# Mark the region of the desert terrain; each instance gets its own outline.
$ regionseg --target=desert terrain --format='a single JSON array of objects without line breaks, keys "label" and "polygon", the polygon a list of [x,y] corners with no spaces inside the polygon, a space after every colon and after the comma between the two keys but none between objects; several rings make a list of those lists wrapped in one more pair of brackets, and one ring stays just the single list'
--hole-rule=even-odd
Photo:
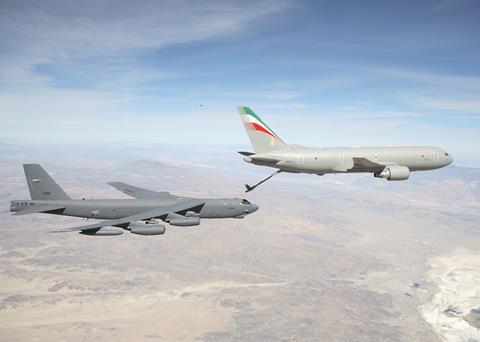
[{"label": "desert terrain", "polygon": [[[272,170],[245,164],[230,146],[215,153],[193,147],[150,146],[146,148],[105,146],[88,149],[73,146],[59,150],[49,146],[0,144],[0,336],[6,341],[98,340],[225,341],[333,340],[338,341],[479,341],[480,276],[480,169],[452,166],[433,172],[413,174],[408,182],[388,182],[365,175],[279,175],[247,195],[243,194],[243,183],[254,183]],[[126,233],[116,237],[90,237],[75,233],[53,234],[48,231],[83,224],[81,219],[42,214],[13,216],[8,212],[9,200],[29,198],[21,163],[40,162],[73,198],[128,198],[106,184],[110,181],[121,181],[154,190],[170,191],[184,196],[244,197],[260,206],[258,211],[242,220],[205,220],[197,227],[167,227],[166,235],[149,237]]]}]

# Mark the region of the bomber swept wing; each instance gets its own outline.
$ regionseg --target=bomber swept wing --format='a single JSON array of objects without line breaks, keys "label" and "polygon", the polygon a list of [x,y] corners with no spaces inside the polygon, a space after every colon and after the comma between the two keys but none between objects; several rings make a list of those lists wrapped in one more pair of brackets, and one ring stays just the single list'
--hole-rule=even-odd
[{"label": "bomber swept wing", "polygon": [[170,213],[178,214],[184,216],[187,212],[192,211],[198,214],[205,204],[205,201],[199,200],[187,200],[182,202],[147,211],[142,213],[133,215],[118,219],[100,221],[100,222],[93,224],[53,231],[57,233],[63,232],[86,231],[94,231],[103,227],[112,226],[118,227],[126,229],[129,225],[131,223],[135,221],[146,221],[152,219],[160,219],[164,220]]},{"label": "bomber swept wing", "polygon": [[167,192],[158,192],[137,187],[121,182],[110,182],[106,184],[111,186],[129,196],[139,199],[181,199],[181,197],[178,197]]}]

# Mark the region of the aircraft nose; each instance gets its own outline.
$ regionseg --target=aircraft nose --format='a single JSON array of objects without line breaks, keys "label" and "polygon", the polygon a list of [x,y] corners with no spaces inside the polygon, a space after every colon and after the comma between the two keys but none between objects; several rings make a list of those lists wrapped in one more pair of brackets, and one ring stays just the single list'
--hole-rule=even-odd
[{"label": "aircraft nose", "polygon": [[446,153],[446,165],[447,165],[451,164],[454,160],[454,159],[450,154]]},{"label": "aircraft nose", "polygon": [[258,210],[259,208],[259,206],[255,204],[251,204],[251,213],[252,213]]}]

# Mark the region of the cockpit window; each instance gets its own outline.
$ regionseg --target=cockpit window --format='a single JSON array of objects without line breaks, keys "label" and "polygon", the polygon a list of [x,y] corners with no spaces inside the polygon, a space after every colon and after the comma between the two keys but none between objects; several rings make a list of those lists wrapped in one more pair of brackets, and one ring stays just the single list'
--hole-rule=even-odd
[{"label": "cockpit window", "polygon": [[450,155],[446,152],[445,151],[445,156],[449,157],[448,156]]},{"label": "cockpit window", "polygon": [[241,203],[245,205],[250,205],[251,204],[248,200],[244,199],[243,199]]}]

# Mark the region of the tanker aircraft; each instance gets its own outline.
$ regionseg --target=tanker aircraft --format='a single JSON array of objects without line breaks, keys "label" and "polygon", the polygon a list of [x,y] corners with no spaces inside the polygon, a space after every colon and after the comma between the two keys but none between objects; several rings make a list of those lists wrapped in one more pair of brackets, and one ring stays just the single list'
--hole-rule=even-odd
[{"label": "tanker aircraft", "polygon": [[[156,192],[136,187],[120,182],[113,182],[107,184],[136,199],[100,199],[96,200],[72,199],[66,193],[39,164],[23,164],[31,199],[32,200],[12,200],[10,204],[10,211],[17,215],[44,213],[93,219],[104,219],[104,221],[82,226],[58,230],[53,232],[71,232],[76,231],[85,235],[103,236],[120,235],[125,230],[137,235],[159,235],[165,233],[165,225],[161,224],[160,220],[168,223],[173,226],[199,226],[201,218],[236,218],[241,219],[257,210],[258,206],[245,199],[200,199],[181,197],[176,196],[167,192]],[[113,227],[123,228],[122,230]]]},{"label": "tanker aircraft", "polygon": [[239,152],[247,163],[275,168],[279,170],[253,186],[245,185],[247,192],[252,191],[259,185],[281,172],[298,173],[304,173],[322,175],[333,173],[371,173],[378,178],[382,178],[392,181],[408,179],[411,171],[421,171],[437,169],[449,165],[453,160],[452,156],[440,148],[424,146],[398,147],[357,147],[311,148],[294,145],[287,145],[250,107],[238,107],[239,113],[253,148],[254,152]]}]

